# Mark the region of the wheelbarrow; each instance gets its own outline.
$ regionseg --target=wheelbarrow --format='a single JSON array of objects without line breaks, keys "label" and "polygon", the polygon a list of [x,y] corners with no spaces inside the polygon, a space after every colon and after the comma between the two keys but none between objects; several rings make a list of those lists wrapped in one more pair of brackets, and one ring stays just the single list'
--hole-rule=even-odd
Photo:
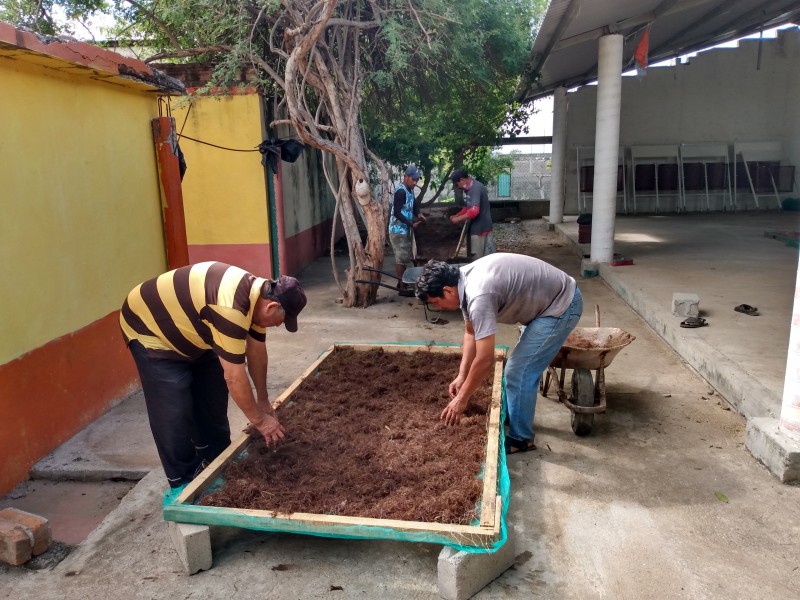
[{"label": "wheelbarrow", "polygon": [[[366,267],[362,267],[363,270],[371,272],[379,273],[393,279],[397,280],[397,284],[391,285],[375,280],[357,280],[354,282],[365,284],[377,285],[397,291],[400,296],[413,297],[416,295],[416,283],[423,270],[422,266],[406,268],[402,277],[380,270]],[[429,309],[427,303],[423,303],[426,321],[430,323],[438,323],[440,319],[438,312],[431,310],[433,316],[429,315]],[[404,288],[399,284],[404,284]],[[446,321],[441,322],[446,323]]]},{"label": "wheelbarrow", "polygon": [[[573,432],[579,436],[586,436],[592,431],[595,414],[605,412],[607,407],[604,371],[621,349],[635,340],[634,336],[618,328],[600,327],[599,306],[595,305],[596,327],[578,327],[574,329],[548,367],[540,384],[540,391],[546,398],[552,382],[556,382],[558,399],[571,411],[571,424]],[[568,396],[564,390],[565,373],[566,369],[572,369],[571,384],[571,392]],[[594,379],[591,371],[595,372]]]}]

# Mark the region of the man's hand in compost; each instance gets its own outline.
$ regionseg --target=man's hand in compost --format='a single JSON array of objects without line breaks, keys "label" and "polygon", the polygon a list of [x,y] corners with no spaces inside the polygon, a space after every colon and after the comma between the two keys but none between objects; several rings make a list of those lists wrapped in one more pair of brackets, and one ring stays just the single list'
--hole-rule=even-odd
[{"label": "man's hand in compost", "polygon": [[263,436],[268,445],[274,444],[280,442],[285,436],[285,431],[275,415],[263,413],[262,418],[258,423],[254,422],[253,424]]},{"label": "man's hand in compost", "polygon": [[467,407],[469,402],[469,398],[463,398],[459,396],[455,396],[448,404],[442,412],[439,419],[446,421],[445,422],[448,426],[455,425],[459,423],[462,416]]}]

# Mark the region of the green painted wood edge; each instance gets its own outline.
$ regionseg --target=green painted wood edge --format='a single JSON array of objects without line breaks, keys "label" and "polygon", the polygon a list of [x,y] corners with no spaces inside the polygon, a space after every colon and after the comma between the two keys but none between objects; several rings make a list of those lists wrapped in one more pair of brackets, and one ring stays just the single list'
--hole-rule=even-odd
[{"label": "green painted wood edge", "polygon": [[319,537],[355,539],[376,539],[433,543],[467,545],[479,548],[491,546],[497,541],[493,531],[487,528],[474,527],[475,532],[461,534],[454,532],[448,534],[426,530],[412,531],[380,526],[335,524],[320,525],[276,517],[266,517],[243,514],[236,509],[181,504],[177,503],[164,506],[163,511],[164,519],[168,521],[214,526],[227,526],[262,531],[311,535]]}]

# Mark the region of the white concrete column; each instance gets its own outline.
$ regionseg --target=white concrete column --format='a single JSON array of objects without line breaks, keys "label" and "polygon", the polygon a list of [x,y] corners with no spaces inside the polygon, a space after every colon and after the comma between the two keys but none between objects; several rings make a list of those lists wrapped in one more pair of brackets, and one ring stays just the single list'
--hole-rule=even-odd
[{"label": "white concrete column", "polygon": [[553,129],[552,145],[551,184],[551,193],[549,223],[552,225],[563,222],[564,206],[564,190],[566,162],[566,133],[568,104],[567,99],[567,90],[563,87],[557,87],[554,92]]},{"label": "white concrete column", "polygon": [[788,352],[783,395],[779,426],[779,431],[786,436],[800,442],[800,261],[797,274]]},{"label": "white concrete column", "polygon": [[591,250],[590,261],[597,263],[609,263],[613,258],[613,250],[616,204],[621,104],[623,36],[618,33],[600,37],[599,44],[598,79],[594,167]]}]

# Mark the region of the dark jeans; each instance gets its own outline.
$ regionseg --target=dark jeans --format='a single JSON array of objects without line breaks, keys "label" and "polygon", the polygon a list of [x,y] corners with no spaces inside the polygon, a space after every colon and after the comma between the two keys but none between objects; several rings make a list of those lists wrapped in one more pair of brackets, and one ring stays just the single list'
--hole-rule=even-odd
[{"label": "dark jeans", "polygon": [[207,351],[198,359],[192,361],[152,356],[137,340],[128,345],[139,372],[146,403],[150,426],[164,471],[171,487],[178,487],[191,481],[200,471],[202,466],[217,457],[230,443],[230,429],[227,416],[228,390],[218,357],[211,351]]}]

